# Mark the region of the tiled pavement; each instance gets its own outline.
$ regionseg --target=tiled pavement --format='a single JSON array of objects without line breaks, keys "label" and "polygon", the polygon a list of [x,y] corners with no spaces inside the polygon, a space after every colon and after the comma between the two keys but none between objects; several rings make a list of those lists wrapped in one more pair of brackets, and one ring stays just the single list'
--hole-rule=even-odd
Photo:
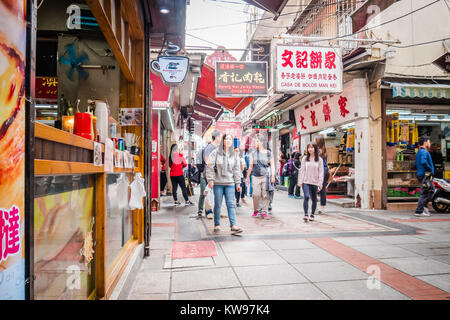
[{"label": "tiled pavement", "polygon": [[[275,195],[273,219],[268,221],[248,217],[251,213],[250,202],[237,210],[237,222],[245,231],[239,236],[231,236],[228,231],[228,219],[222,219],[222,231],[218,236],[212,233],[212,220],[195,219],[197,207],[173,207],[171,198],[165,198],[160,211],[152,214],[151,257],[145,258],[135,280],[128,299],[173,300],[232,300],[265,299],[271,300],[374,299],[450,299],[450,215],[436,214],[429,218],[416,218],[411,213],[350,209],[328,206],[326,215],[318,215],[315,222],[306,224],[300,220],[301,200],[288,198],[285,191],[277,191]],[[214,240],[218,256],[171,260],[172,242],[200,241]]]}]

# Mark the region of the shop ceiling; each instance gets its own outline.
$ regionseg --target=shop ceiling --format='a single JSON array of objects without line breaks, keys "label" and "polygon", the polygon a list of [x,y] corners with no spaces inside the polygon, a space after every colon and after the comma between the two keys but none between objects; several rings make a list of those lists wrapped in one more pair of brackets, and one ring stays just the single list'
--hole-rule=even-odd
[{"label": "shop ceiling", "polygon": [[166,40],[167,41],[177,45],[183,49],[185,42],[186,9],[186,0],[143,0],[144,7],[150,14],[150,46],[153,48],[161,48]]}]

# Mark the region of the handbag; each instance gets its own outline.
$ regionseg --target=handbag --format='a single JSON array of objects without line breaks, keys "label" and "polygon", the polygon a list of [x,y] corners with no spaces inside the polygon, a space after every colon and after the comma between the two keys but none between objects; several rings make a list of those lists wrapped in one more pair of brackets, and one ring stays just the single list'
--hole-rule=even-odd
[{"label": "handbag", "polygon": [[433,177],[431,172],[426,172],[422,181],[421,185],[424,191],[427,191],[431,189],[433,185]]},{"label": "handbag", "polygon": [[197,170],[191,175],[191,177],[190,181],[193,183],[200,184],[201,176],[201,171]]}]

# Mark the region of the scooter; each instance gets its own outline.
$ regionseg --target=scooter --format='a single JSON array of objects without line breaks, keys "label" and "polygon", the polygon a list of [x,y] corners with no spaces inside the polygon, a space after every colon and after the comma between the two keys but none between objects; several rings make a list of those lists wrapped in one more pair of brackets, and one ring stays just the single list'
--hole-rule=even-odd
[{"label": "scooter", "polygon": [[447,181],[443,179],[438,179],[434,178],[433,181],[435,188],[435,192],[432,199],[432,205],[435,210],[440,213],[450,213],[450,182]]}]

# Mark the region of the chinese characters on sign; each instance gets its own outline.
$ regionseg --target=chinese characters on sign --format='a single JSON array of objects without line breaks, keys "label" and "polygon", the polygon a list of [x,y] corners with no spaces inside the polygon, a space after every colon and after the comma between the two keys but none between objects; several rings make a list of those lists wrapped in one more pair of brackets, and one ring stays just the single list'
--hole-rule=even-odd
[{"label": "chinese characters on sign", "polygon": [[217,121],[215,127],[215,129],[221,131],[222,134],[229,134],[233,136],[233,138],[236,138],[241,139],[242,135],[242,124],[241,122],[231,121]]},{"label": "chinese characters on sign", "polygon": [[342,92],[343,82],[341,53],[339,48],[329,47],[309,47],[301,46],[279,45],[276,49],[276,92],[320,92],[335,93]]},{"label": "chinese characters on sign", "polygon": [[295,109],[295,113],[296,125],[301,135],[313,132],[317,132],[326,128],[337,126],[350,122],[362,117],[368,116],[367,109],[368,94],[365,86],[365,79],[355,79],[345,84],[345,88],[342,93],[334,94],[322,95],[306,104]]},{"label": "chinese characters on sign", "polygon": [[215,75],[216,85],[216,97],[237,97],[260,96],[267,96],[267,62],[217,62],[216,65]]},{"label": "chinese characters on sign", "polygon": [[19,209],[17,206],[13,205],[9,210],[5,209],[0,209],[0,262],[5,261],[10,256],[18,254],[20,251],[20,226],[19,219],[20,221]]},{"label": "chinese characters on sign", "polygon": [[57,100],[58,94],[58,82],[57,77],[36,77],[35,90],[35,94],[36,98],[44,99]]}]

